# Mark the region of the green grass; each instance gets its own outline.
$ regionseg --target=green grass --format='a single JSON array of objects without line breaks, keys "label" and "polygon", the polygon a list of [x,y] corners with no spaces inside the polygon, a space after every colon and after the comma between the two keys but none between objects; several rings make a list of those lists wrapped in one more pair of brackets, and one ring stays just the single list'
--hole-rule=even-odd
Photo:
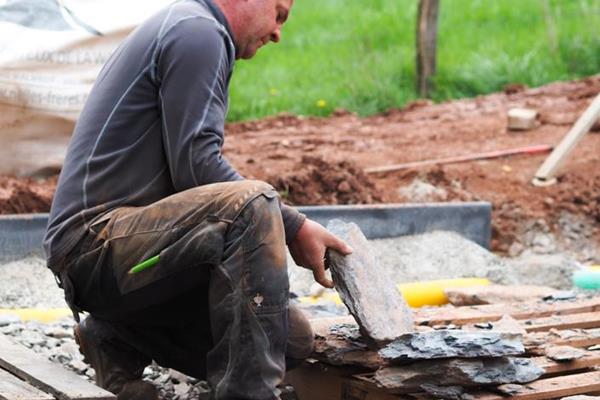
[{"label": "green grass", "polygon": [[[365,116],[403,105],[418,97],[415,91],[415,26],[418,0],[296,0],[290,20],[284,28],[282,43],[266,46],[252,61],[238,61],[232,84],[229,119],[233,121],[256,118],[286,112],[302,115],[327,115],[337,108],[344,108]],[[549,12],[544,11],[543,0],[441,0],[438,36],[438,69],[432,98],[437,101],[478,95],[501,90],[507,83],[523,83],[533,87],[553,81],[577,78],[600,73],[600,0],[550,0]]]}]

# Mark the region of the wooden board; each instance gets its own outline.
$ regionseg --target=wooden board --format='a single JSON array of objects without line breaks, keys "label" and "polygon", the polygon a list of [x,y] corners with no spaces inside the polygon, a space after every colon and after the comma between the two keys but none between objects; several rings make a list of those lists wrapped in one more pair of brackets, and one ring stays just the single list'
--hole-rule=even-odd
[{"label": "wooden board", "polygon": [[530,321],[526,321],[523,325],[527,332],[533,332],[548,331],[552,329],[570,329],[579,328],[583,329],[596,328],[600,327],[600,312],[589,312],[591,313],[586,313],[558,316],[554,316],[536,319]]},{"label": "wooden board", "polygon": [[544,346],[550,343],[554,345],[565,345],[573,347],[587,347],[600,344],[600,329],[578,329],[576,330],[553,330],[549,332],[532,332],[525,335],[523,340],[528,354],[541,354],[540,349]]},{"label": "wooden board", "polygon": [[511,304],[498,304],[464,307],[458,307],[448,306],[418,310],[415,314],[415,322],[420,325],[428,325],[428,326],[453,324],[458,325],[499,320],[505,315],[509,315],[517,320],[547,317],[561,315],[567,315],[600,311],[600,296],[591,299],[574,301],[562,301],[554,303],[538,302],[527,302]]},{"label": "wooden board", "polygon": [[115,395],[88,382],[73,372],[69,371],[26,348],[12,343],[4,335],[0,335],[0,366],[20,378],[41,390],[51,394],[62,400],[116,400]]},{"label": "wooden board", "polygon": [[5,371],[0,368],[0,400],[53,400],[54,396],[49,395],[30,385],[24,381]]},{"label": "wooden board", "polygon": [[592,367],[600,366],[600,351],[589,351],[581,358],[566,362],[557,362],[545,357],[538,357],[532,358],[534,363],[545,370],[545,375],[550,375],[560,373],[572,372]]},{"label": "wooden board", "polygon": [[[557,377],[538,380],[522,386],[522,391],[511,396],[510,399],[519,400],[544,400],[600,391],[600,371],[591,372]],[[502,400],[507,398],[506,396],[491,394],[478,393],[472,395],[479,400]]]}]

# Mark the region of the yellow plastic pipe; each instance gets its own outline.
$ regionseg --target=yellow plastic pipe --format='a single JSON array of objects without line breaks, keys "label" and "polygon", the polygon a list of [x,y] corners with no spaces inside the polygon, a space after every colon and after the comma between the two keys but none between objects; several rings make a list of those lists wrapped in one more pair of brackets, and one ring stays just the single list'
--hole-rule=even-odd
[{"label": "yellow plastic pipe", "polygon": [[[397,285],[398,289],[411,307],[419,307],[427,305],[433,306],[447,304],[448,300],[445,294],[444,290],[450,288],[458,288],[490,285],[489,279],[481,278],[461,278],[457,279],[436,280],[419,282],[403,283]],[[67,308],[39,309],[0,309],[0,315],[11,315],[17,317],[22,321],[36,321],[46,323],[58,320],[72,315],[71,311]],[[342,302],[337,292],[327,292],[319,297],[308,296],[300,298],[300,302],[313,304],[323,301],[332,301],[341,306]],[[600,266],[593,266],[592,269],[600,269]]]},{"label": "yellow plastic pipe", "polygon": [[67,308],[39,309],[34,309],[28,308],[26,309],[0,309],[0,315],[6,315],[18,317],[22,321],[35,321],[47,323],[73,315],[71,311]]},{"label": "yellow plastic pipe", "polygon": [[[452,279],[425,281],[397,284],[398,289],[411,307],[415,307],[443,305],[448,303],[448,299],[445,293],[445,289],[454,288],[460,288],[480,286],[485,286],[490,284],[489,280],[484,278],[460,278],[458,279]],[[327,292],[319,297],[308,296],[300,298],[300,302],[314,304],[324,300],[327,301],[332,301],[339,305],[343,304],[337,292]]]}]

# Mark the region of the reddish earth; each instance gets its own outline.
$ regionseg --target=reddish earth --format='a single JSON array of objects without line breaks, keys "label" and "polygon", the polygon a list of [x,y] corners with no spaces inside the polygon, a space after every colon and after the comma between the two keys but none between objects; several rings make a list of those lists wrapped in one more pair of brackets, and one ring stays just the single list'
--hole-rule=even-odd
[{"label": "reddish earth", "polygon": [[[600,128],[597,123],[581,141],[559,171],[559,183],[553,186],[540,188],[531,185],[531,179],[548,154],[520,156],[456,164],[441,165],[381,174],[366,174],[362,169],[399,163],[464,155],[541,144],[557,145],[576,120],[600,91],[600,75],[577,81],[555,83],[540,88],[528,89],[520,85],[510,85],[504,92],[475,98],[438,104],[422,101],[372,117],[363,118],[341,111],[329,118],[306,118],[287,115],[228,125],[224,154],[245,176],[269,181],[277,187],[289,203],[296,204],[348,204],[390,202],[409,202],[429,200],[458,201],[484,200],[493,203],[493,249],[504,253],[523,232],[524,226],[531,221],[542,219],[552,228],[556,228],[560,214],[565,211],[579,216],[595,230],[595,239],[600,243]],[[44,181],[20,180],[1,178],[0,183],[0,213],[48,211],[55,179]],[[511,107],[535,108],[539,113],[537,128],[524,132],[507,131],[506,112]],[[430,184],[439,189],[424,199],[406,188],[416,179]]]}]

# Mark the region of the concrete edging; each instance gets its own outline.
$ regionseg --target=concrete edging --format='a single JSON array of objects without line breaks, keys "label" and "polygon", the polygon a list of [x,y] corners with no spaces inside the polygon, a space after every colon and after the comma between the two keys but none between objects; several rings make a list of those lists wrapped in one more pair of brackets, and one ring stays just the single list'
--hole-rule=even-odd
[{"label": "concrete edging", "polygon": [[[297,207],[303,213],[325,226],[330,219],[338,218],[356,223],[369,239],[384,238],[423,233],[438,230],[454,231],[488,249],[491,237],[491,204],[486,202],[465,202],[459,203],[388,204],[376,205],[308,206]],[[0,262],[18,259],[30,255],[43,255],[42,242],[49,214],[0,215]]]}]

